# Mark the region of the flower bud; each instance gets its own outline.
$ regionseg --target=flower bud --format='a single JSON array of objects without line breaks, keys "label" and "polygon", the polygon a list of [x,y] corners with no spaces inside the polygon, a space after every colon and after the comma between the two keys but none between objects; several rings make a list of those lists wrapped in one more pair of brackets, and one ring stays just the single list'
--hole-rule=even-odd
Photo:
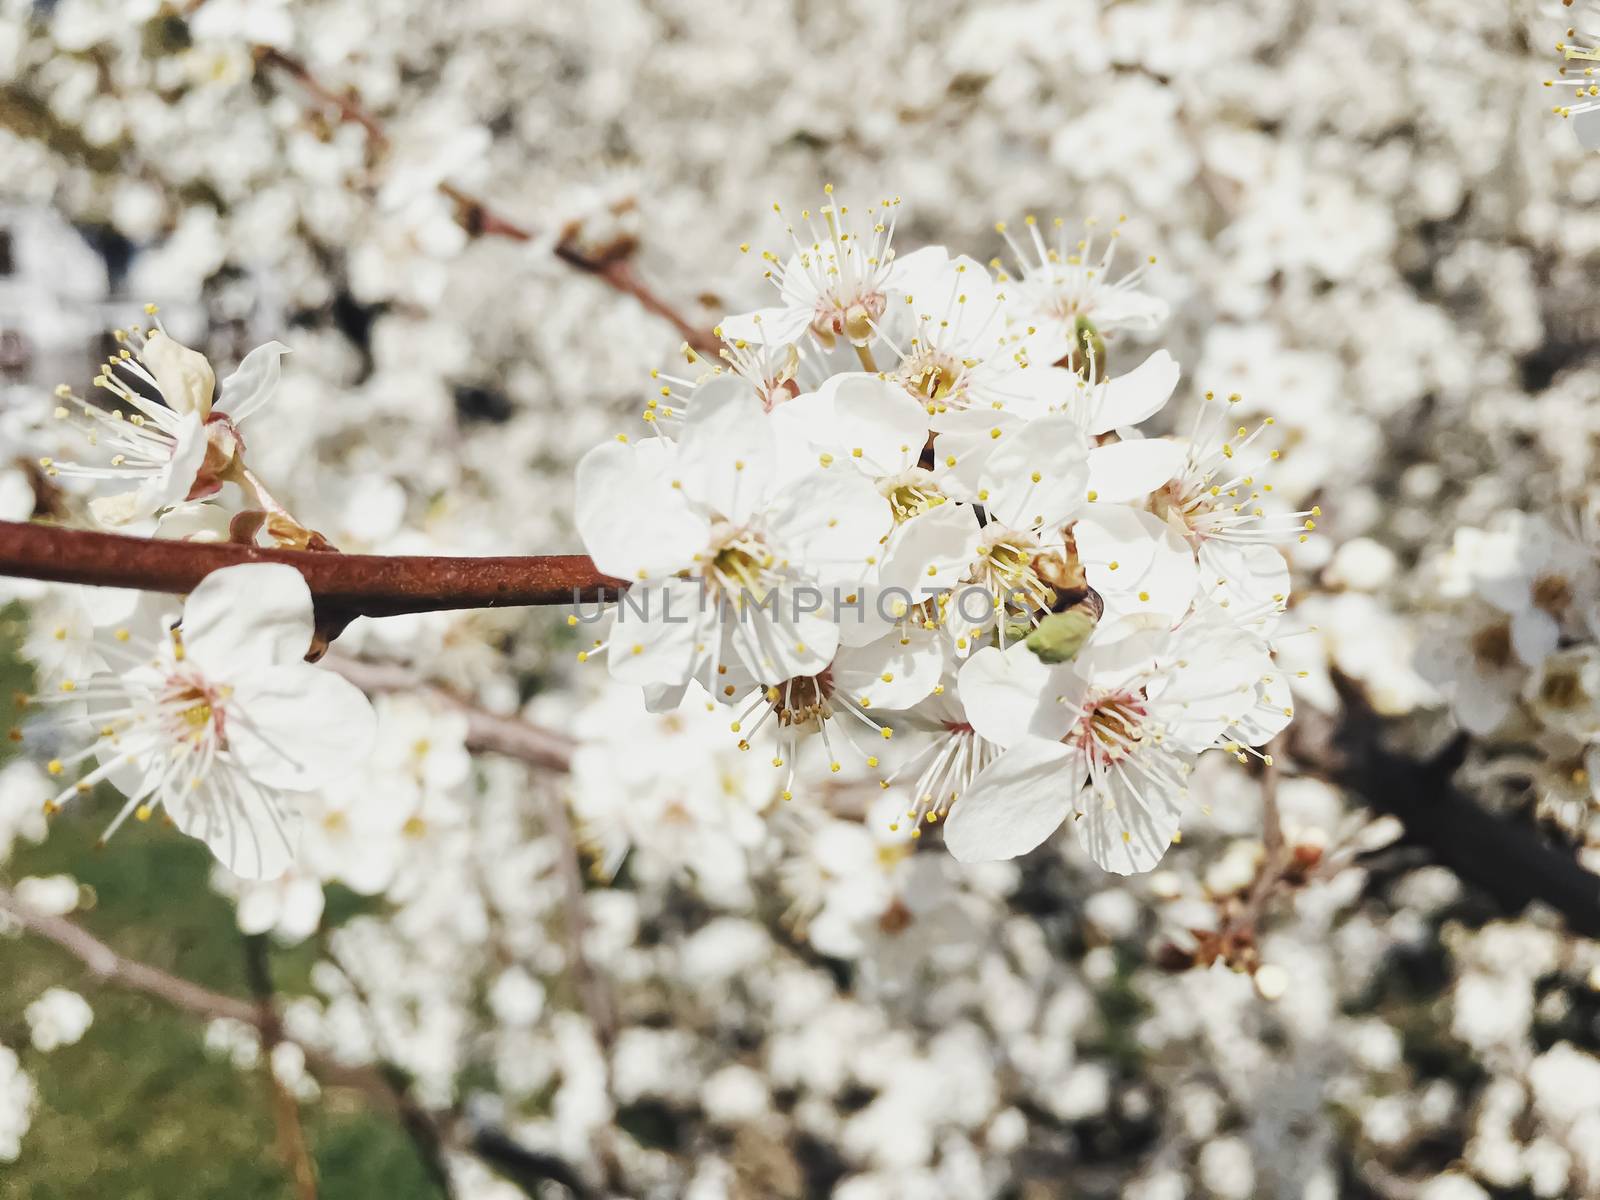
[{"label": "flower bud", "polygon": [[216,379],[211,366],[202,354],[184,346],[157,329],[149,334],[140,353],[140,358],[153,376],[166,403],[179,414],[197,412],[203,419],[209,416]]},{"label": "flower bud", "polygon": [[1097,616],[1080,605],[1059,613],[1053,613],[1045,617],[1026,639],[1027,648],[1044,663],[1054,665],[1073,660],[1092,634],[1097,624]]}]

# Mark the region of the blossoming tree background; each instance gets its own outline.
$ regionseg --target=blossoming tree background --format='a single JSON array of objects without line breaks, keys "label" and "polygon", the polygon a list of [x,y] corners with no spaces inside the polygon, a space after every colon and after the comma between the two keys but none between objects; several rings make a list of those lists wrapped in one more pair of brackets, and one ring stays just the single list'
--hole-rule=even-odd
[{"label": "blossoming tree background", "polygon": [[0,1102],[0,1190],[9,1195],[906,1197],[1555,1197],[1600,1195],[1600,646],[1596,332],[1585,301],[1599,238],[1585,6],[1338,3],[765,4],[417,5],[256,0],[0,0],[0,598]]}]

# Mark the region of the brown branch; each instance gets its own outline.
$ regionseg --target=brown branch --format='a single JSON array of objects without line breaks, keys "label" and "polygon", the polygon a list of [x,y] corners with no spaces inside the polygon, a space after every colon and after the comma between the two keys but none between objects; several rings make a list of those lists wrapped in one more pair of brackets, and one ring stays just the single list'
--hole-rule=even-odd
[{"label": "brown branch", "polygon": [[277,562],[293,566],[305,578],[316,604],[320,631],[330,641],[355,617],[494,607],[547,605],[615,598],[626,584],[596,571],[588,557],[572,555],[506,557],[376,556],[256,548],[228,543],[203,543],[139,538],[32,523],[0,522],[0,574],[64,583],[89,584],[179,594],[190,592],[210,571],[242,563]]},{"label": "brown branch", "polygon": [[339,657],[327,659],[326,665],[368,693],[395,692],[420,692],[441,706],[463,715],[467,721],[466,745],[475,751],[501,754],[547,770],[564,772],[569,769],[574,743],[567,735],[535,724],[517,716],[492,713],[451,689],[431,683],[407,667]]},{"label": "brown branch", "polygon": [[141,962],[128,959],[65,918],[36,911],[21,902],[10,891],[0,887],[0,910],[25,930],[52,942],[79,960],[99,982],[155,997],[187,1012],[209,1019],[229,1019],[258,1027],[260,1014],[255,1005],[166,973]]},{"label": "brown branch", "polygon": [[[596,255],[584,249],[572,232],[558,240],[553,251],[559,259],[578,270],[596,278],[621,293],[632,297],[646,310],[670,322],[689,345],[715,359],[721,348],[721,340],[708,328],[694,323],[642,282],[625,253]],[[381,150],[391,143],[382,123],[363,106],[353,90],[337,91],[321,82],[302,61],[273,47],[257,46],[252,49],[259,64],[279,71],[295,80],[314,100],[336,112],[341,121],[361,126],[374,147]],[[493,210],[486,201],[446,182],[437,189],[459,207],[465,228],[475,236],[494,236],[522,242],[534,241],[536,235],[525,226]]]},{"label": "brown branch", "polygon": [[318,1200],[317,1178],[300,1115],[298,1100],[278,1076],[273,1060],[273,1050],[285,1041],[282,1022],[277,1010],[267,941],[263,935],[247,935],[244,940],[246,973],[257,1001],[258,1013],[257,1023],[265,1051],[262,1064],[274,1118],[279,1151],[291,1176],[297,1200]]},{"label": "brown branch", "polygon": [[1332,745],[1323,750],[1327,776],[1377,810],[1397,817],[1405,828],[1404,842],[1425,848],[1434,860],[1494,899],[1503,910],[1515,914],[1534,901],[1560,912],[1572,933],[1600,938],[1600,877],[1584,868],[1570,849],[1549,842],[1534,828],[1487,811],[1454,785],[1454,775],[1467,756],[1468,740],[1464,733],[1430,761],[1421,762],[1389,748],[1384,741],[1385,722],[1373,710],[1354,681],[1336,675],[1345,713],[1333,735]]},{"label": "brown branch", "polygon": [[[467,718],[466,746],[473,751],[502,754],[538,767],[561,772],[569,771],[574,743],[568,736],[517,717],[491,713],[450,689],[429,683],[405,667],[335,657],[327,663],[330,668],[367,692],[417,691]],[[611,1051],[617,1033],[616,1007],[608,988],[589,960],[585,945],[588,933],[582,863],[575,832],[563,798],[551,796],[547,808],[548,828],[562,848],[558,863],[563,893],[561,918],[569,968],[578,997],[605,1057],[608,1093],[610,1089]],[[593,1148],[609,1181],[620,1179],[614,1143],[609,1130],[601,1130]],[[500,1146],[502,1141],[491,1136],[485,1145]]]}]

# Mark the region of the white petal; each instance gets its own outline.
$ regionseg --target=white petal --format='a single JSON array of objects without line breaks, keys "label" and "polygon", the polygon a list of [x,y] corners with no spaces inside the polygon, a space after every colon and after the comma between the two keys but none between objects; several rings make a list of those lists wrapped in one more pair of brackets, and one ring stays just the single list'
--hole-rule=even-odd
[{"label": "white petal", "polygon": [[747,381],[735,375],[723,375],[697,388],[679,440],[678,468],[684,492],[715,515],[740,523],[762,504],[770,488],[777,458],[774,430],[755,391]]},{"label": "white petal", "polygon": [[1074,799],[1082,784],[1082,774],[1071,762],[1072,756],[1060,743],[1028,738],[1007,751],[979,774],[952,808],[945,827],[945,843],[958,861],[975,862],[1013,858],[1031,851],[1052,834],[1072,810]]},{"label": "white petal", "polygon": [[220,400],[216,404],[217,409],[226,413],[237,425],[270,401],[279,383],[282,356],[290,352],[290,347],[273,340],[250,351],[231,374],[222,383]]},{"label": "white petal", "polygon": [[931,426],[937,433],[934,449],[934,474],[942,489],[951,497],[974,502],[981,488],[988,461],[1003,441],[1024,427],[1026,420],[1022,414],[992,409],[968,409],[939,414],[931,420]]},{"label": "white petal", "polygon": [[1560,640],[1559,625],[1553,617],[1539,609],[1527,608],[1516,613],[1511,622],[1511,636],[1513,648],[1521,662],[1536,667],[1556,648]]},{"label": "white petal", "polygon": [[848,457],[862,470],[873,477],[895,474],[916,464],[928,439],[928,412],[899,385],[868,373],[843,373],[830,377],[817,392],[818,403],[813,415],[827,424],[807,432],[814,446],[834,448],[839,455]]},{"label": "white petal", "polygon": [[1004,651],[989,646],[975,652],[959,671],[959,694],[973,728],[986,739],[1008,748],[1032,737],[1058,741],[1074,722],[1083,693],[1082,680],[1068,667],[1049,667],[1019,642]]},{"label": "white petal", "polygon": [[1087,442],[1075,418],[1063,413],[1041,417],[1001,437],[980,472],[980,490],[989,493],[983,503],[1002,523],[1017,529],[1058,525],[1085,501],[1088,477]]},{"label": "white petal", "polygon": [[1183,792],[1151,781],[1127,763],[1102,778],[1096,787],[1085,790],[1081,798],[1083,815],[1073,824],[1081,843],[1092,859],[1104,869],[1122,876],[1151,870],[1161,859],[1180,828]]},{"label": "white petal", "polygon": [[793,593],[781,588],[768,605],[761,608],[750,607],[737,617],[733,632],[733,648],[744,668],[760,683],[771,684],[795,677],[818,674],[829,664],[837,651],[839,640],[838,626],[822,612],[801,612]]},{"label": "white petal", "polygon": [[869,558],[876,557],[894,518],[888,504],[869,480],[853,469],[838,463],[827,469],[819,468],[790,483],[771,502],[764,519],[772,548],[800,577],[816,580],[822,587],[850,586],[863,580],[870,572]]},{"label": "white petal", "polygon": [[1230,730],[1243,745],[1259,747],[1264,745],[1289,724],[1293,713],[1293,699],[1286,671],[1275,669],[1258,683],[1255,692],[1255,705]]},{"label": "white petal", "polygon": [[709,526],[704,517],[693,510],[681,490],[671,485],[678,472],[675,448],[663,439],[650,439],[635,446],[614,441],[595,446],[579,462],[576,473],[575,522],[585,547],[599,570],[629,580],[659,576],[686,566],[709,542]]},{"label": "white petal", "polygon": [[299,842],[301,815],[292,796],[260,786],[242,772],[219,771],[199,789],[175,789],[163,806],[181,832],[205,842],[220,863],[236,876],[249,880],[271,880],[282,876],[293,863]]},{"label": "white petal", "polygon": [[1453,688],[1453,711],[1462,728],[1469,733],[1482,737],[1493,733],[1511,712],[1514,693],[1498,682],[1469,674]]},{"label": "white petal", "polygon": [[171,459],[153,486],[149,506],[150,514],[183,502],[188,498],[205,460],[209,442],[203,421],[199,414],[191,412],[184,416],[175,431],[176,442]]},{"label": "white petal", "polygon": [[177,342],[159,330],[150,331],[138,356],[155,380],[164,400],[173,411],[180,414],[197,414],[202,419],[209,415],[215,383],[214,371],[203,355]]},{"label": "white petal", "polygon": [[1113,620],[1126,615],[1164,617],[1171,625],[1188,610],[1196,595],[1198,577],[1193,551],[1169,526],[1151,513],[1115,504],[1097,504],[1084,508],[1083,515],[1073,527],[1073,536],[1089,582],[1105,601],[1107,617]]},{"label": "white petal", "polygon": [[712,602],[697,579],[670,578],[663,581],[634,585],[618,603],[616,619],[611,629],[608,663],[611,676],[621,681],[641,686],[654,685],[675,689],[685,684],[702,652],[697,648],[711,642],[716,630],[716,615],[706,609]]},{"label": "white petal", "polygon": [[865,646],[841,648],[835,657],[831,671],[835,686],[851,699],[874,710],[909,708],[928,696],[940,682],[944,667],[943,647],[937,632],[915,627],[903,633],[896,631]]},{"label": "white petal", "polygon": [[206,576],[183,603],[182,636],[186,658],[217,680],[231,680],[262,668],[298,662],[310,648],[314,628],[312,596],[304,578],[293,567],[276,563],[252,563],[222,568]]},{"label": "white petal", "polygon": [[903,588],[912,594],[912,603],[920,601],[926,594],[956,587],[972,565],[982,534],[976,515],[969,506],[948,501],[919,514],[894,530],[883,558],[880,577],[883,586]]},{"label": "white petal", "polygon": [[804,306],[791,306],[767,308],[724,317],[718,326],[722,338],[730,343],[743,341],[755,344],[784,345],[793,343],[802,336],[809,325],[812,309]]},{"label": "white petal", "polygon": [[1178,444],[1161,437],[1118,442],[1093,448],[1088,453],[1089,478],[1087,486],[1099,502],[1124,502],[1141,501],[1174,478],[1185,462],[1185,450]]},{"label": "white petal", "polygon": [[1098,392],[1093,410],[1088,416],[1087,431],[1092,434],[1104,433],[1118,426],[1136,425],[1156,413],[1167,403],[1178,383],[1181,373],[1178,363],[1166,350],[1158,350],[1132,371],[1109,380]]},{"label": "white petal", "polygon": [[334,673],[301,662],[253,671],[238,679],[226,704],[226,734],[230,754],[255,781],[265,786],[296,791],[309,791],[365,765],[375,737],[376,717],[370,702],[358,688]]},{"label": "white petal", "polygon": [[1198,554],[1201,587],[1236,622],[1249,621],[1258,632],[1270,630],[1290,591],[1290,576],[1286,559],[1276,547],[1261,543],[1236,543],[1207,539],[1201,543]]},{"label": "white petal", "polygon": [[1170,307],[1166,300],[1132,288],[1102,289],[1095,301],[1092,316],[1093,321],[1102,332],[1118,329],[1151,329],[1163,323],[1169,315]]}]

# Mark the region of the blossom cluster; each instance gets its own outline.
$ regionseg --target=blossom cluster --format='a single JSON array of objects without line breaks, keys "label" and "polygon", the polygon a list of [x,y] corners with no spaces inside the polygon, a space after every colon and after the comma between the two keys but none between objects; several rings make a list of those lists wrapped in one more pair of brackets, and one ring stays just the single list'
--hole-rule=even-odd
[{"label": "blossom cluster", "polygon": [[[654,436],[601,443],[578,463],[576,525],[598,567],[630,582],[611,627],[579,657],[604,652],[612,677],[642,687],[655,710],[681,706],[687,689],[729,711],[742,748],[771,722],[787,800],[815,740],[832,774],[851,755],[890,787],[910,785],[900,818],[917,832],[944,819],[948,848],[964,862],[1010,858],[1030,851],[1070,819],[1092,858],[1122,875],[1152,869],[1180,831],[1189,774],[1199,753],[1218,746],[1244,760],[1288,724],[1293,708],[1285,671],[1273,662],[1274,632],[1290,593],[1289,566],[1276,544],[1304,540],[1320,512],[1284,512],[1263,472],[1278,453],[1262,445],[1273,419],[1235,428],[1229,400],[1208,394],[1186,437],[1150,436],[1140,427],[1165,409],[1179,384],[1179,364],[1163,350],[1118,373],[1109,358],[1119,335],[1157,325],[1166,307],[1114,264],[1121,228],[1102,240],[1056,221],[1049,241],[1030,215],[1024,239],[1010,241],[1016,275],[935,246],[898,256],[892,242],[899,200],[853,210],[828,190],[825,205],[788,225],[788,253],[762,253],[781,303],[723,319],[716,362],[686,349],[686,369],[666,375],[642,415]],[[884,743],[902,729],[921,744],[889,765]]]},{"label": "blossom cluster", "polygon": [[1426,567],[1427,603],[1438,616],[1419,649],[1418,666],[1445,698],[1457,725],[1474,738],[1484,754],[1477,770],[1488,793],[1529,794],[1541,816],[1569,832],[1592,862],[1600,840],[1596,819],[1600,780],[1600,532],[1593,495],[1548,513],[1503,512],[1484,527],[1461,526],[1432,556]]},{"label": "blossom cluster", "polygon": [[[1397,753],[1431,761],[1446,723],[1432,636],[1461,603],[1412,570],[1515,509],[1565,530],[1560,503],[1596,477],[1592,294],[1600,165],[1538,84],[1581,4],[1231,0],[972,4],[758,6],[767,58],[751,54],[752,5],[728,0],[576,6],[462,2],[445,23],[400,4],[0,0],[8,184],[0,297],[0,516],[28,517],[38,456],[98,465],[40,398],[57,379],[90,380],[100,328],[153,297],[170,332],[225,368],[273,338],[294,344],[273,409],[244,425],[250,469],[337,546],[380,553],[536,553],[573,546],[571,466],[635,404],[630,379],[660,365],[675,337],[655,314],[555,260],[555,239],[625,259],[695,320],[754,306],[749,274],[726,248],[783,191],[827,177],[906,188],[906,234],[1002,249],[983,219],[1044,204],[1118,214],[1162,263],[1133,290],[1170,306],[1163,343],[1250,426],[1269,416],[1294,470],[1271,482],[1290,507],[1330,510],[1294,555],[1295,605],[1276,619],[1276,656],[1297,686],[1296,749],[1340,733],[1342,696],[1370,705]],[[1592,1195],[1598,1185],[1594,943],[1502,898],[1521,881],[1512,855],[1431,863],[1425,829],[1389,849],[1360,829],[1364,802],[1300,754],[1280,753],[1278,808],[1302,881],[1257,930],[1258,972],[1172,968],[1171,946],[1221,929],[1264,861],[1259,785],[1219,753],[1197,760],[1181,845],[1134,879],[1104,876],[1067,836],[1017,860],[967,866],[908,836],[906,784],[807,738],[812,770],[784,806],[772,719],[738,752],[727,707],[646,712],[637,688],[564,664],[547,615],[501,610],[356,622],[337,644],[578,735],[565,777],[466,749],[456,712],[424,694],[378,698],[377,751],[353,774],[304,794],[301,863],[272,884],[212,875],[242,925],[296,944],[313,971],[280,980],[290,1038],[269,1053],[252,1029],[217,1021],[203,1036],[214,1062],[177,1083],[154,1047],[119,1064],[181,1104],[222,1072],[271,1060],[312,1123],[351,1104],[311,1098],[296,1043],[353,1063],[394,1063],[423,1103],[493,1125],[596,1178],[610,1137],[624,1194],[931,1200],[1074,1189],[1141,1200],[1376,1192],[1439,1200]],[[56,1108],[84,1060],[36,1049],[20,1014],[70,970],[33,938],[5,940],[17,1021],[0,1054],[0,1156],[59,1191],[77,1168],[159,1189],[158,1167],[102,1135],[101,1113]],[[106,863],[144,863],[170,835],[126,829],[111,855],[62,863],[61,843],[105,820],[74,800],[41,848],[50,756],[0,767],[0,873],[33,908],[86,918],[120,946]],[[1511,715],[1472,747],[1457,784],[1517,826],[1557,840],[1592,813],[1569,738],[1529,729],[1530,667],[1493,689]],[[118,598],[13,586],[35,651],[87,600],[114,635]],[[181,911],[218,902],[174,886],[126,936],[183,964]],[[383,122],[385,144],[268,64],[272,47],[299,56],[339,101],[355,95]],[[505,1200],[515,1186],[454,1138],[442,1150],[456,1196]],[[569,906],[553,805],[569,798],[592,884]],[[434,188],[441,180],[490,199],[537,236],[516,245]],[[569,932],[576,912],[589,974],[614,1002],[612,1032],[582,1010]],[[1109,338],[1111,378],[1142,361],[1143,329]],[[899,721],[876,752],[891,772],[924,735]],[[343,1154],[320,1158],[326,1192],[357,1191]],[[1556,653],[1588,644],[1580,609],[1567,609]],[[163,1163],[200,1124],[161,1127]],[[104,1047],[109,987],[83,1041]],[[190,513],[245,498],[233,480]],[[52,479],[73,504],[83,480]]]}]

